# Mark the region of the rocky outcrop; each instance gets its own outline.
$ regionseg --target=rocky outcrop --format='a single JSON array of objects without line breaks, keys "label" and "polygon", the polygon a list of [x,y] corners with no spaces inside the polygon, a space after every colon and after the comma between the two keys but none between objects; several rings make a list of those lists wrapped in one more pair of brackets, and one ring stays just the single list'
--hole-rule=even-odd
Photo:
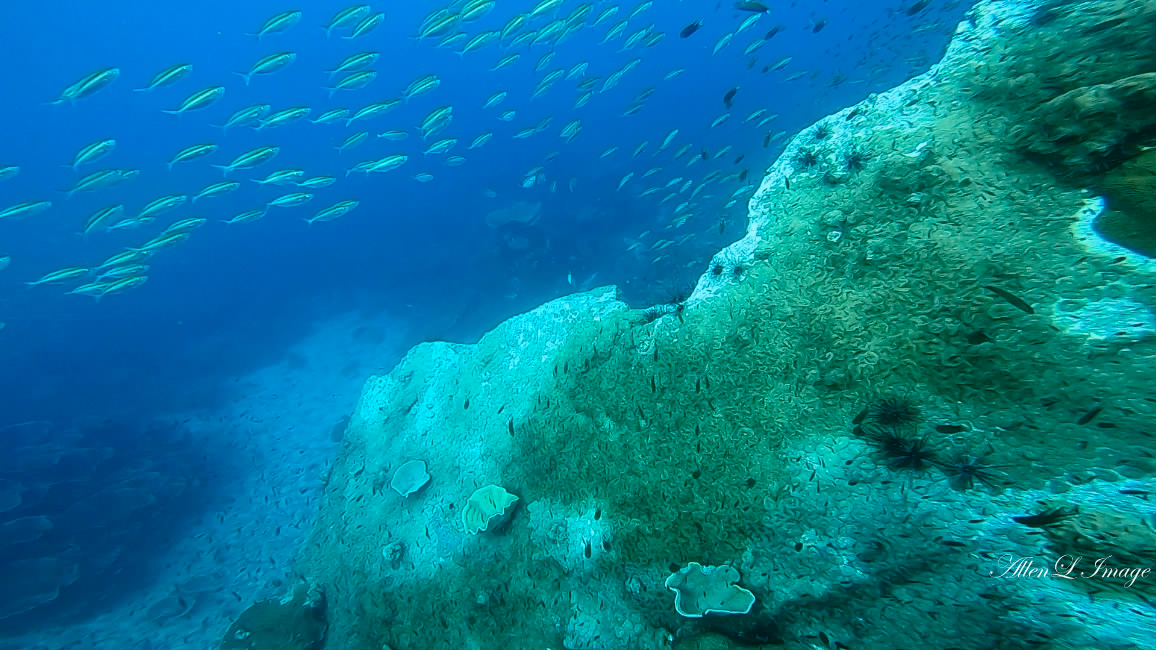
[{"label": "rocky outcrop", "polygon": [[[624,306],[607,287],[555,301],[501,325],[475,345],[426,344],[414,349],[389,375],[369,379],[328,482],[326,500],[299,570],[327,587],[331,648],[565,648],[756,647],[784,643],[825,647],[1146,647],[1145,615],[1100,595],[1093,601],[1035,573],[1016,573],[1020,557],[1050,565],[1059,548],[1130,548],[1156,468],[1148,432],[1156,407],[1147,397],[1156,379],[1156,269],[1149,259],[1097,237],[1092,225],[1104,205],[1063,163],[1041,158],[1021,139],[1025,116],[1072,91],[1141,75],[1151,52],[1091,51],[1104,42],[1138,46],[1152,39],[1150,10],[1141,1],[1096,0],[1075,5],[1051,2],[981,2],[968,14],[943,61],[924,76],[828,117],[794,137],[753,198],[747,235],[715,258],[683,310],[647,316]],[[758,605],[724,630],[679,615],[664,580],[689,562],[736,566]],[[521,506],[499,532],[466,535],[460,510],[472,492],[491,483],[519,496]],[[412,457],[428,461],[431,484],[406,499],[384,488],[397,465]],[[1080,544],[1067,533],[1039,534],[1091,505],[1130,515],[1079,524],[1078,531],[1096,530],[1097,544]],[[1152,583],[1137,583],[1130,593],[1151,593]],[[952,630],[950,640],[927,631]]]}]

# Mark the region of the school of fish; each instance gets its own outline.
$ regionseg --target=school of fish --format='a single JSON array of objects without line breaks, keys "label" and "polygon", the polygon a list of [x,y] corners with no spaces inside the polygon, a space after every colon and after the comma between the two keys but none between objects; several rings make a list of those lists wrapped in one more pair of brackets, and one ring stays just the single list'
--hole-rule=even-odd
[{"label": "school of fish", "polygon": [[[172,155],[168,170],[209,163],[223,173],[220,181],[179,194],[161,196],[136,209],[113,202],[75,225],[86,238],[104,231],[133,231],[166,221],[156,234],[99,261],[53,270],[25,284],[63,286],[68,294],[99,298],[143,286],[156,256],[186,242],[211,220],[182,212],[209,208],[208,200],[230,194],[249,182],[273,188],[275,196],[236,215],[215,215],[213,220],[232,227],[260,220],[272,210],[297,210],[310,203],[316,190],[337,184],[348,175],[388,173],[405,166],[413,155],[454,167],[466,163],[465,153],[480,149],[497,137],[495,131],[449,136],[456,108],[436,101],[443,80],[436,73],[417,73],[398,96],[352,108],[283,107],[240,101],[240,106],[215,118],[223,138],[241,128],[265,132],[299,122],[345,130],[333,143],[341,153],[419,138],[422,144],[410,153],[389,152],[353,163],[340,174],[312,173],[302,169],[274,169],[257,178],[249,176],[270,167],[282,150],[274,144],[254,148],[229,159],[218,158],[223,146],[213,142],[193,143]],[[489,15],[496,11],[496,0],[456,0],[429,13],[411,36],[419,43],[449,49],[464,57],[492,56],[494,71],[521,64],[537,77],[529,101],[549,93],[572,92],[575,113],[616,87],[642,64],[647,51],[662,44],[668,35],[649,19],[654,3],[646,0],[629,10],[610,1],[575,3],[570,0],[544,0],[504,20]],[[724,227],[727,212],[749,198],[758,183],[741,167],[743,153],[730,160],[731,145],[712,152],[685,140],[688,127],[672,130],[659,141],[613,146],[600,153],[600,160],[628,158],[629,171],[618,180],[616,189],[651,201],[668,216],[667,234],[652,235],[648,230],[626,244],[626,251],[654,252],[654,265],[671,258],[668,248],[685,244],[697,231],[678,232],[701,215],[715,215],[705,227]],[[164,111],[178,117],[220,110],[228,97],[252,94],[262,78],[291,70],[299,55],[275,46],[284,33],[306,28],[304,11],[287,10],[270,17],[250,34],[272,51],[237,72],[241,87],[214,85],[177,94],[185,98]],[[43,198],[0,207],[0,221],[51,212],[78,194],[102,192],[134,182],[142,170],[131,168],[100,168],[100,163],[117,149],[116,139],[102,139],[80,149],[68,164],[78,177],[56,202]],[[709,48],[712,56],[727,48],[742,48],[749,69],[756,66],[765,46],[784,26],[769,24],[770,8],[757,2],[739,2],[709,18],[732,26]],[[399,62],[383,62],[381,53],[367,49],[334,60],[324,83],[330,99],[339,100],[378,81],[376,67],[399,66]],[[387,22],[386,13],[366,3],[339,10],[323,24],[317,37],[370,44]],[[556,47],[587,29],[601,35],[597,43],[632,58],[602,75],[592,74],[590,61],[555,62]],[[97,93],[114,92],[123,71],[114,67],[94,71],[65,88],[50,104],[77,106]],[[553,138],[563,146],[583,136],[582,117],[547,117],[516,130],[512,139]],[[126,93],[176,92],[194,68],[189,62],[166,67]],[[381,117],[401,105],[426,100],[436,106],[411,128],[372,131]],[[765,107],[733,118],[749,129],[757,129],[764,149],[786,134],[767,129],[778,116]],[[511,91],[496,89],[481,106],[456,107],[458,111],[489,112],[497,122],[515,122],[519,109],[505,107]],[[309,224],[333,221],[357,209],[360,201],[348,197],[302,217]],[[547,183],[549,163],[561,154],[552,150],[540,164],[511,182],[527,187]],[[639,113],[658,88],[648,85],[619,110],[624,118]],[[724,110],[703,127],[714,130],[730,120],[738,86],[723,97]],[[781,56],[760,66],[765,74],[791,66],[792,56]],[[691,38],[707,22],[701,18],[673,36],[677,39]],[[0,184],[19,176],[19,165],[0,165]],[[658,83],[672,83],[684,69],[667,70]],[[411,177],[422,184],[437,180],[427,171]],[[803,69],[777,80],[787,82],[810,75]],[[580,179],[570,178],[563,187],[573,193]],[[644,173],[637,162],[645,157],[654,162]],[[761,22],[770,29],[760,36],[753,31]],[[817,33],[826,20],[807,26]],[[12,258],[2,257],[0,270],[8,266]],[[558,180],[551,180],[548,189],[558,191]]]}]

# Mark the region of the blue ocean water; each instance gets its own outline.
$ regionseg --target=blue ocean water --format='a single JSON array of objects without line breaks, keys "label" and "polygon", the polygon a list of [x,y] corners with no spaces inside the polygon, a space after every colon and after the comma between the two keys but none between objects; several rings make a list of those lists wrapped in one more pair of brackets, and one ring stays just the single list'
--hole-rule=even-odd
[{"label": "blue ocean water", "polygon": [[[705,1],[630,3],[600,25],[592,22],[615,4],[599,1],[565,42],[511,48],[508,39],[459,56],[463,43],[439,48],[440,36],[417,41],[419,25],[438,4],[373,4],[387,19],[377,31],[351,40],[345,27],[326,38],[322,27],[343,5],[327,2],[120,2],[7,3],[0,10],[0,41],[3,45],[0,166],[19,165],[19,175],[0,183],[0,209],[27,201],[52,201],[46,212],[0,221],[0,253],[13,259],[0,275],[0,425],[39,422],[6,430],[6,445],[49,443],[60,456],[82,435],[85,451],[107,444],[120,460],[91,479],[101,485],[137,481],[141,470],[181,477],[153,497],[172,504],[174,521],[218,502],[205,458],[229,446],[226,438],[192,439],[178,422],[158,429],[154,419],[224,404],[236,378],[283,361],[289,349],[339,313],[385,314],[399,329],[379,365],[387,366],[421,340],[471,341],[501,320],[567,292],[616,283],[629,301],[647,305],[700,274],[711,254],[743,233],[747,200],[788,135],[830,113],[922,72],[942,51],[967,3],[938,1],[910,14],[911,0],[768,3],[772,10],[714,54],[717,41],[756,13]],[[191,216],[209,220],[186,241],[152,256],[144,286],[100,299],[65,293],[82,282],[26,286],[47,273],[69,267],[95,267],[114,253],[144,243],[174,221]],[[275,161],[229,176],[243,184],[236,193],[183,206],[140,229],[79,234],[93,211],[122,202],[129,216],[160,195],[194,193],[223,177],[215,165],[262,145],[281,148]],[[374,119],[349,126],[300,122],[271,129],[216,128],[234,111],[253,104],[312,108],[311,120],[331,108],[353,108],[400,97],[407,84],[428,73],[441,79],[439,87]],[[224,225],[220,222],[296,189],[249,182],[286,167],[338,178],[304,206],[275,209],[255,223]],[[9,618],[14,630],[81,622],[108,608],[88,590],[58,611],[48,604]],[[652,250],[684,197],[661,203],[666,191],[640,197],[643,188],[702,181],[717,172],[688,208],[692,215],[671,240],[695,233],[680,245]],[[380,52],[376,79],[365,88],[328,94],[326,70],[362,50]],[[119,187],[67,197],[64,192],[85,173],[105,168],[140,169],[139,177]],[[76,102],[49,103],[84,75],[113,66],[121,71],[114,84]],[[49,512],[69,510],[55,500],[69,474],[48,473],[29,478],[10,466],[2,478],[37,487]],[[520,201],[541,203],[541,218],[530,227],[487,226],[486,215]],[[514,0],[460,29],[470,35],[501,28],[535,3]],[[246,83],[238,75],[263,56],[282,51],[297,53],[289,67]],[[225,97],[206,109],[179,116],[168,114],[193,92],[224,85]],[[104,138],[118,143],[111,155],[78,171],[67,168],[80,148]],[[138,93],[160,69],[189,62],[193,72],[171,87]],[[407,164],[389,173],[345,174],[355,163],[405,153]],[[452,105],[453,122],[426,142],[416,128],[430,111]],[[301,22],[283,33],[252,36],[269,17],[291,8],[302,11]],[[341,199],[361,202],[353,212],[335,221],[307,224],[304,219]],[[212,157],[165,168],[178,150],[200,142],[220,145]],[[446,166],[446,155],[421,154],[434,138],[456,138],[463,165]],[[560,80],[539,98],[530,97],[544,75],[588,62],[586,73]],[[666,35],[655,44],[622,50],[626,37],[644,28]],[[583,6],[570,0],[530,24],[536,29]],[[575,109],[581,79],[598,77],[590,103]],[[370,132],[366,143],[341,153],[335,146],[358,129]],[[636,58],[639,63],[614,87],[602,91],[604,79]],[[123,591],[147,590],[151,574],[141,570]],[[350,371],[344,387],[355,395],[365,372]],[[521,59],[501,71],[491,69],[500,58],[517,51]],[[577,118],[582,130],[568,143],[559,132]],[[548,127],[523,140],[512,135],[549,119]],[[82,545],[61,541],[52,552],[87,553]],[[137,545],[163,558],[162,541],[147,539]],[[636,114],[623,114],[648,87],[654,89]],[[628,19],[623,35],[602,44],[608,29]],[[372,136],[395,128],[409,132],[398,142]],[[470,142],[487,131],[495,135],[484,147],[467,151]],[[482,106],[498,90],[509,94],[498,108]],[[699,19],[703,27],[684,39],[678,32]],[[26,545],[13,551],[21,560],[38,555]],[[669,148],[656,154],[659,144],[677,128]],[[550,51],[554,57],[538,72],[534,65]],[[730,109],[722,98],[737,87]],[[528,188],[525,175],[542,168]]]}]

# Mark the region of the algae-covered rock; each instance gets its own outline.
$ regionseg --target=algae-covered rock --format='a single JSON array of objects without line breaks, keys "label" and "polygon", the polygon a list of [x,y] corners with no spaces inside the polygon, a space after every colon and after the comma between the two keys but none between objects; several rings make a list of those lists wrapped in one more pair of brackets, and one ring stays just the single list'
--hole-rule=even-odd
[{"label": "algae-covered rock", "polygon": [[1108,210],[1098,217],[1094,225],[1095,231],[1106,240],[1151,258],[1156,257],[1156,147],[1145,151],[1121,164],[1104,175],[1101,184],[1108,199]]},{"label": "algae-covered rock", "polygon": [[303,583],[297,583],[283,598],[267,600],[255,603],[241,613],[225,634],[218,646],[219,650],[319,650],[323,647],[326,629],[326,606],[324,597],[316,587]]},{"label": "algae-covered rock", "polygon": [[1156,143],[1156,73],[1145,72],[1106,83],[1083,87],[1069,91],[1042,104],[1028,114],[1024,127],[1019,130],[1019,145],[1074,173],[1096,172],[1113,167],[1124,159],[1135,155],[1139,147]]},{"label": "algae-covered rock", "polygon": [[[1150,647],[1148,611],[1035,581],[993,578],[1000,556],[1039,557],[1052,552],[1054,539],[1021,521],[1057,492],[1082,513],[1090,502],[1115,509],[1156,491],[1150,436],[1156,380],[1156,265],[1105,243],[1088,225],[1101,213],[1096,173],[1082,175],[1026,152],[1015,137],[1030,112],[1074,90],[1059,106],[1155,68],[1149,4],[1135,0],[1096,0],[1058,5],[1040,0],[977,2],[939,64],[926,74],[845,109],[792,137],[752,198],[746,235],[712,259],[691,296],[673,310],[631,311],[610,287],[564,297],[502,323],[475,345],[422,344],[389,373],[366,381],[300,569],[328,587],[332,647],[455,649],[655,650],[702,639],[702,647],[852,647],[920,650],[948,642],[926,630],[950,630],[958,647]],[[732,617],[683,594],[682,615],[672,606],[668,578],[692,561],[742,573]],[[424,458],[438,479],[410,504],[375,493],[374,484],[396,458]],[[464,496],[492,481],[532,504],[499,535],[472,535],[495,507],[470,504]]]}]

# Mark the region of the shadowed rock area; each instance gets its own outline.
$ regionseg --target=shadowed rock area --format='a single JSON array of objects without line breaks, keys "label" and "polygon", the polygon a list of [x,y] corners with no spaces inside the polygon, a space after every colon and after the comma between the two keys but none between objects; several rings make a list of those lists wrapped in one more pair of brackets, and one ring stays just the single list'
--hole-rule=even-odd
[{"label": "shadowed rock area", "polygon": [[216,494],[212,486],[203,480],[215,474],[210,458],[180,425],[159,422],[135,423],[112,421],[80,422],[66,428],[50,422],[40,421],[10,425],[0,430],[6,452],[0,456],[0,571],[4,576],[0,597],[0,634],[20,634],[41,627],[83,620],[107,610],[149,582],[154,561],[164,556],[171,542],[183,532],[182,524]]}]

